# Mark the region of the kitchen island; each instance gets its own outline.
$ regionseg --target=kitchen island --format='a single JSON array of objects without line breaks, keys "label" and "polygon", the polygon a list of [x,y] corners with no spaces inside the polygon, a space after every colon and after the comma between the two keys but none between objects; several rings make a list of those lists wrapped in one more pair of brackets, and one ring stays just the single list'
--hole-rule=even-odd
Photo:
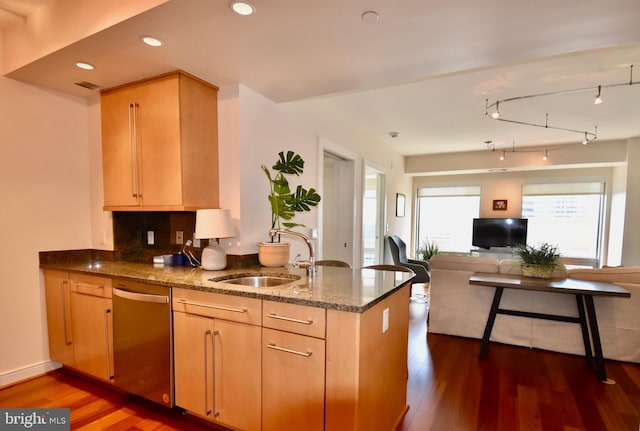
[{"label": "kitchen island", "polygon": [[[307,277],[305,270],[290,267],[274,268],[259,267],[219,271],[206,271],[194,268],[107,261],[109,262],[41,263],[46,275],[51,270],[113,279],[114,287],[118,280],[172,287],[176,405],[195,415],[219,424],[240,429],[390,430],[395,428],[406,412],[407,350],[410,273],[364,269],[318,267],[314,278]],[[261,274],[292,278],[291,282],[273,287],[256,287],[213,281],[231,277]],[[117,382],[117,366],[113,374]]]}]

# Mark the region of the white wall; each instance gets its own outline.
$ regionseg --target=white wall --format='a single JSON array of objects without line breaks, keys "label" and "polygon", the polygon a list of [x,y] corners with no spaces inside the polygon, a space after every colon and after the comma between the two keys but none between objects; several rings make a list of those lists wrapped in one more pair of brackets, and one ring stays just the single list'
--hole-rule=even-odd
[{"label": "white wall", "polygon": [[640,216],[640,137],[628,140],[627,163],[626,196],[627,196],[624,223],[624,240],[622,252],[622,259],[621,263],[625,266],[640,266],[640,236],[638,233],[638,223]]},{"label": "white wall", "polygon": [[[403,158],[399,155],[352,125],[321,104],[305,103],[277,104],[249,88],[240,85],[221,88],[219,94],[219,130],[221,207],[230,209],[239,234],[234,238],[220,241],[228,253],[243,254],[257,253],[257,242],[269,240],[266,233],[270,226],[271,214],[267,198],[269,187],[260,165],[271,167],[277,159],[278,152],[292,150],[300,154],[305,161],[304,174],[290,180],[292,185],[302,184],[306,188],[313,187],[318,189],[322,164],[320,142],[327,138],[336,146],[340,146],[358,159],[357,175],[361,176],[364,154],[372,161],[383,169],[387,178],[387,221],[390,232],[409,236],[412,206],[408,202],[407,217],[395,218],[395,196],[397,192],[411,195],[411,180],[403,175]],[[297,215],[295,221],[306,225],[307,229],[295,228],[308,234],[308,228],[319,227],[319,208],[314,208],[310,212]],[[305,243],[290,237],[292,259],[299,253],[305,259],[308,253]],[[360,201],[361,212],[361,197],[357,190],[353,200]]]},{"label": "white wall", "polygon": [[[280,105],[281,109],[300,127],[317,136],[320,141],[332,143],[328,149],[340,155],[342,148],[355,162],[355,173],[357,180],[354,197],[356,205],[356,212],[355,217],[357,221],[355,247],[361,247],[362,193],[362,187],[364,164],[369,163],[384,173],[386,181],[386,234],[397,234],[404,238],[410,238],[413,207],[412,179],[404,174],[404,157],[378,138],[351,122],[329,104],[319,100],[308,100],[299,102],[293,102]],[[396,193],[401,193],[407,195],[406,217],[395,217],[395,201]],[[356,263],[360,255],[356,253]]]},{"label": "white wall", "polygon": [[[305,161],[303,176],[290,178],[290,185],[302,184],[305,188],[317,187],[318,160],[316,160],[316,139],[314,135],[298,131],[282,112],[278,105],[256,92],[241,85],[220,88],[219,99],[220,202],[221,207],[230,209],[237,231],[237,237],[221,240],[221,245],[231,254],[248,254],[257,253],[257,242],[269,240],[267,232],[271,226],[271,213],[268,200],[269,184],[260,166],[264,165],[270,168],[277,160],[279,151],[291,150],[299,153]],[[316,208],[309,212],[296,215],[295,222],[304,224],[309,228],[318,226],[318,212]],[[289,238],[285,240],[292,244],[291,254],[292,258],[298,253],[305,257],[308,255],[306,244],[294,238]]]},{"label": "white wall", "polygon": [[91,248],[90,211],[90,177],[87,138],[88,134],[86,101],[24,84],[0,76],[0,199],[3,203],[3,209],[0,213],[0,225],[4,229],[3,246],[0,250],[0,343],[2,350],[0,357],[0,385],[42,371],[48,356],[43,281],[39,268],[38,252],[44,250]]}]

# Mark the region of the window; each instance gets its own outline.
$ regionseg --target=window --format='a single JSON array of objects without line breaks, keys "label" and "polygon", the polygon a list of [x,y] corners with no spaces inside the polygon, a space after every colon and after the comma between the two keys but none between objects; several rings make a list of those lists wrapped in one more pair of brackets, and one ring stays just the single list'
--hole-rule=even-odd
[{"label": "window", "polygon": [[461,252],[468,253],[471,247],[472,237],[472,227],[473,219],[479,216],[481,186],[453,186],[451,187],[419,187],[417,201],[416,251],[420,249],[427,241],[436,243],[441,251],[452,252]]},{"label": "window", "polygon": [[527,242],[532,245],[546,242],[557,245],[562,257],[599,260],[599,255],[605,184],[599,180],[588,182],[552,183],[544,184],[540,183],[523,185],[522,200],[522,217],[529,219],[528,224]]}]

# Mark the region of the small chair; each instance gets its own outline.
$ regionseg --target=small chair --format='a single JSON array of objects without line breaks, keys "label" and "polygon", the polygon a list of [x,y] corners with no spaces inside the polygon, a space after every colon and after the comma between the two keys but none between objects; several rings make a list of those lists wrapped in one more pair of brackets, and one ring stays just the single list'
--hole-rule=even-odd
[{"label": "small chair", "polygon": [[319,260],[315,262],[315,265],[326,266],[338,267],[351,268],[350,264],[346,262],[338,260]]},{"label": "small chair", "polygon": [[407,258],[405,242],[396,235],[392,235],[388,237],[388,241],[392,258],[395,265],[406,267],[412,270],[416,274],[416,278],[414,279],[414,283],[426,283],[430,281],[429,268],[428,263],[425,261],[409,259]]},{"label": "small chair", "polygon": [[[425,261],[409,259],[407,258],[405,242],[396,235],[392,235],[387,237],[390,249],[390,251],[394,264],[400,266],[408,268],[414,272],[416,276],[412,281],[412,285],[419,283],[429,283],[430,279],[429,268],[428,263]],[[422,294],[412,294],[411,300],[418,302],[426,302],[426,295]]]}]

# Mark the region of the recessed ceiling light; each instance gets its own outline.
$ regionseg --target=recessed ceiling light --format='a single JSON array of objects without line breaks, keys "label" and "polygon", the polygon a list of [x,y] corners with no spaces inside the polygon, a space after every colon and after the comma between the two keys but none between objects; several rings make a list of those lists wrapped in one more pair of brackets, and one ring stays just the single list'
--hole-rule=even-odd
[{"label": "recessed ceiling light", "polygon": [[244,1],[232,1],[230,5],[234,12],[235,12],[240,15],[246,16],[255,13],[255,8],[251,3]]},{"label": "recessed ceiling light", "polygon": [[91,64],[86,62],[85,62],[76,62],[75,65],[79,68],[86,70],[92,70],[96,68]]},{"label": "recessed ceiling light", "polygon": [[144,43],[150,46],[154,47],[158,47],[163,45],[163,41],[159,39],[151,36],[142,36],[141,38]]}]

